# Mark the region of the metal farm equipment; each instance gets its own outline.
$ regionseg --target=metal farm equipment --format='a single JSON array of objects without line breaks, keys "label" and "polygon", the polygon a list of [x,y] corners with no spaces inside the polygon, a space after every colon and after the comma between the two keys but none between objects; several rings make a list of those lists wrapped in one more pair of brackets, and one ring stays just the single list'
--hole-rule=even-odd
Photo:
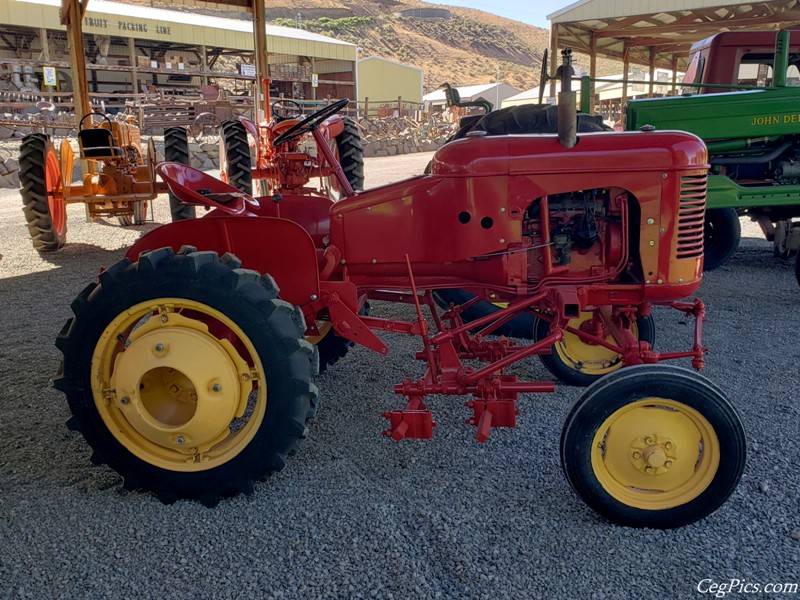
[{"label": "metal farm equipment", "polygon": [[[213,506],[220,498],[254,490],[254,482],[281,468],[307,432],[306,422],[316,414],[318,390],[311,380],[322,365],[330,367],[355,343],[388,355],[381,331],[419,336],[426,374],[418,380],[402,379],[393,387],[404,406],[384,413],[392,440],[432,438],[434,426],[430,395],[464,396],[477,441],[485,441],[494,427],[515,427],[520,393],[552,393],[553,382],[522,382],[507,369],[531,356],[548,354],[556,342],[569,338],[617,353],[628,367],[599,379],[572,406],[561,434],[560,451],[565,476],[579,496],[602,515],[625,525],[669,528],[696,521],[718,508],[735,489],[744,467],[745,439],[740,419],[720,389],[691,370],[655,364],[668,359],[689,358],[696,369],[703,367],[703,302],[681,300],[695,292],[701,281],[703,220],[707,179],[706,148],[696,136],[678,132],[595,133],[575,138],[565,126],[558,135],[474,136],[448,143],[435,156],[429,174],[355,194],[322,133],[344,101],[301,120],[272,141],[277,148],[309,130],[345,198],[335,202],[320,194],[274,193],[256,198],[190,167],[169,162],[157,168],[179,201],[211,209],[204,218],[178,221],[147,233],[72,302],[74,312],[56,341],[65,358],[55,387],[65,392],[72,412],[69,427],[81,432],[94,451],[94,462],[107,464],[124,476],[126,489],[149,489],[165,502],[191,497]],[[695,321],[691,350],[658,354],[633,329],[656,306],[668,307]],[[469,303],[439,311],[431,292],[451,288],[470,290],[477,301],[494,298],[507,307],[465,325],[461,317]],[[526,346],[491,333],[524,312],[548,324],[546,336]],[[366,315],[368,299],[410,303],[417,317],[409,322]]]}]

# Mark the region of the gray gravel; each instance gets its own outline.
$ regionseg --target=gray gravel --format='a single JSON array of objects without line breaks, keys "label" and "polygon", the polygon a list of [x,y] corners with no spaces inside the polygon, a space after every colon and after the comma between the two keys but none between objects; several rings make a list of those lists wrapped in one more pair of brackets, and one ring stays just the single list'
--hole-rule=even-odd
[{"label": "gray gravel", "polygon": [[[39,258],[27,240],[17,191],[0,191],[0,390],[0,598],[455,598],[692,598],[699,580],[800,583],[800,468],[800,433],[798,409],[798,290],[790,265],[773,259],[767,242],[747,237],[730,265],[708,275],[701,291],[710,308],[705,337],[711,352],[705,374],[724,388],[740,411],[749,435],[749,464],[739,489],[724,507],[700,523],[673,531],[634,530],[610,525],[574,497],[560,471],[557,444],[562,421],[579,388],[561,387],[553,395],[523,396],[518,429],[495,431],[486,445],[476,444],[459,399],[435,398],[431,404],[439,424],[434,441],[394,443],[382,437],[382,412],[400,406],[391,385],[422,370],[410,356],[419,340],[388,335],[392,354],[386,360],[359,348],[318,381],[324,404],[307,442],[282,473],[257,486],[255,495],[224,501],[213,511],[190,501],[164,507],[150,494],[125,492],[115,472],[90,466],[88,445],[62,425],[69,414],[64,397],[49,386],[60,356],[52,344],[77,293],[97,275],[98,266],[114,263],[142,229],[83,223],[82,207],[70,207],[69,244],[62,252]],[[369,160],[369,185],[421,170],[429,154]],[[661,310],[657,313],[659,349],[688,347],[691,326]],[[516,370],[522,375],[549,380],[549,374],[535,361]],[[376,304],[375,313],[412,318],[408,308]],[[160,202],[156,218],[166,220],[166,201]]]}]

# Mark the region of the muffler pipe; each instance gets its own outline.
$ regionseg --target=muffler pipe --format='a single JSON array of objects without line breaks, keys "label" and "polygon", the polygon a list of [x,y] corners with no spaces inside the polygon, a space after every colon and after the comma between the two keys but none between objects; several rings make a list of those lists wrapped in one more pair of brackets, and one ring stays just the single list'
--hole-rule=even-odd
[{"label": "muffler pipe", "polygon": [[572,91],[571,84],[574,71],[571,65],[571,58],[572,50],[568,48],[561,51],[562,63],[555,75],[560,76],[561,84],[561,90],[558,96],[558,141],[566,148],[573,148],[577,143],[577,105],[576,92]]}]

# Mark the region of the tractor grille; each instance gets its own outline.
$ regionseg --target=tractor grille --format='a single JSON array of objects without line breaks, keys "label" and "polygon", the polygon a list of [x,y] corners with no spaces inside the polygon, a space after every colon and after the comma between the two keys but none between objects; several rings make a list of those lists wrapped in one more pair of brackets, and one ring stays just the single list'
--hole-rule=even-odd
[{"label": "tractor grille", "polygon": [[703,252],[704,218],[706,204],[707,186],[707,175],[698,175],[682,176],[680,186],[680,197],[678,219],[677,258],[693,258],[702,256]]}]

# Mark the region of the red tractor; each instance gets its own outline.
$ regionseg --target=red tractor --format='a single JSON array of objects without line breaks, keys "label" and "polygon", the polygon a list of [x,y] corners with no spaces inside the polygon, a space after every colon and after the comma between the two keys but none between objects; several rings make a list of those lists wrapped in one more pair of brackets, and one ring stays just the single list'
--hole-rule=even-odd
[{"label": "red tractor", "polygon": [[[312,381],[321,364],[332,365],[354,342],[385,356],[390,350],[378,335],[389,332],[419,336],[426,374],[418,380],[402,379],[393,391],[404,399],[403,407],[386,413],[386,436],[395,440],[432,438],[435,423],[427,402],[430,395],[464,396],[477,440],[485,441],[494,427],[515,427],[520,393],[553,392],[553,382],[521,382],[508,368],[535,355],[546,355],[565,338],[619,357],[628,367],[603,377],[586,390],[570,411],[561,434],[560,453],[566,477],[577,494],[600,514],[626,525],[668,528],[690,523],[718,509],[735,489],[745,465],[745,437],[739,417],[720,389],[691,370],[654,364],[666,359],[689,358],[697,369],[703,366],[702,301],[682,301],[701,284],[703,222],[708,164],[705,145],[693,135],[677,132],[588,133],[577,138],[567,125],[559,135],[472,136],[447,144],[435,154],[430,173],[356,194],[323,134],[346,99],[294,123],[271,141],[278,148],[309,131],[344,197],[336,203],[321,194],[273,193],[256,198],[187,166],[166,162],[157,168],[179,201],[211,209],[204,218],[179,221],[149,232],[78,296],[57,344],[65,356],[56,387],[66,393],[73,416],[68,423],[94,448],[94,462],[108,464],[123,476],[126,488],[151,490],[166,502],[192,497],[213,506],[220,498],[254,490],[253,483],[280,469],[307,431],[306,423],[316,412],[318,390]],[[669,307],[695,320],[692,348],[681,352],[657,353],[635,331],[654,306]],[[432,291],[457,288],[507,306],[466,325],[460,317],[467,305],[438,310]],[[492,332],[524,312],[549,325],[543,338],[523,346]],[[368,299],[411,303],[417,318],[408,322],[366,315]]]},{"label": "red tractor", "polygon": [[[221,178],[246,194],[253,193],[253,179],[257,183],[259,195],[284,194],[321,195],[336,201],[347,194],[341,189],[332,167],[323,160],[316,143],[308,140],[306,136],[292,136],[276,146],[275,140],[302,121],[302,106],[295,101],[282,99],[272,103],[270,120],[257,124],[243,117],[223,123],[220,138],[220,156]],[[324,143],[333,152],[342,168],[351,190],[362,191],[364,182],[363,148],[359,129],[356,123],[349,118],[336,115],[336,111],[325,107],[318,113],[328,116],[320,121],[320,143]],[[255,166],[251,155],[248,134],[253,138],[255,147]],[[307,186],[315,178],[319,179],[319,187]]]}]

